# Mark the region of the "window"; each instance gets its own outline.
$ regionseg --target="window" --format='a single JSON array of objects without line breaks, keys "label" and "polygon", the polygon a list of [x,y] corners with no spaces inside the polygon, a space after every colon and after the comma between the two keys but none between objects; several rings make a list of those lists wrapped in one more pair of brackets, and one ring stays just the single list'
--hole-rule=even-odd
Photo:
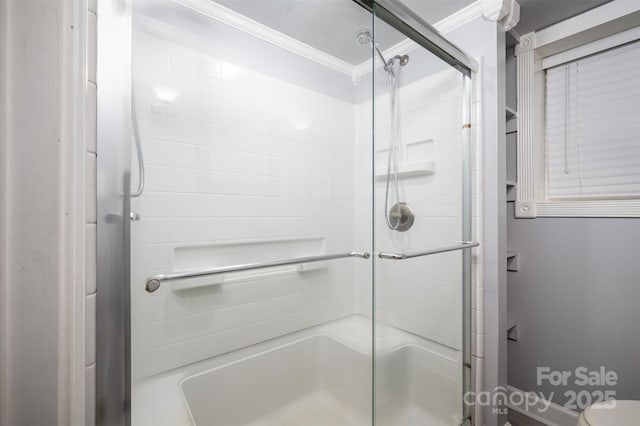
[{"label": "window", "polygon": [[616,0],[542,30],[521,36],[516,50],[518,73],[517,183],[515,209],[516,218],[549,217],[640,217],[640,28],[637,18],[640,14],[640,3]]},{"label": "window", "polygon": [[635,42],[559,65],[546,70],[545,116],[546,130],[546,195],[549,200],[620,199],[640,197],[640,42]]}]

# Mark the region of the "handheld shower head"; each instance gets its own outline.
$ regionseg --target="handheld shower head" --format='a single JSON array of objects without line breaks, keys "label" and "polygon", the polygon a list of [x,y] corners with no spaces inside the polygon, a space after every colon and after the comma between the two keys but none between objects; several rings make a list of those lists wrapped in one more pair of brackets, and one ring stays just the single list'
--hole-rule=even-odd
[{"label": "handheld shower head", "polygon": [[357,44],[361,45],[365,45],[371,43],[373,39],[370,30],[366,29],[361,29],[356,35],[356,40]]},{"label": "handheld shower head", "polygon": [[391,58],[388,63],[389,65],[393,65],[397,59],[398,62],[399,60],[400,65],[403,66],[407,65],[409,61],[409,56],[405,54],[406,55],[397,55]]}]

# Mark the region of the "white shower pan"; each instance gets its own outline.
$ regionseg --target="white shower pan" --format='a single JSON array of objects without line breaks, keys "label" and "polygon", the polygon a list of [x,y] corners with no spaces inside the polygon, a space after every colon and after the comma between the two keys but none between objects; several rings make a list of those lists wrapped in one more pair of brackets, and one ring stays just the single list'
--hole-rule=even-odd
[{"label": "white shower pan", "polygon": [[[372,387],[371,382],[372,356],[366,345],[366,339],[350,340],[351,334],[364,323],[361,318],[351,317],[317,329],[313,334],[185,378],[179,385],[193,424],[197,426],[360,426],[371,425],[372,409]],[[398,330],[377,348],[376,369],[377,393],[377,424],[388,426],[447,426],[459,424],[457,401],[451,397],[461,391],[457,371],[459,365],[454,352],[437,344],[445,352],[433,351],[434,347],[419,345],[414,337]]]}]

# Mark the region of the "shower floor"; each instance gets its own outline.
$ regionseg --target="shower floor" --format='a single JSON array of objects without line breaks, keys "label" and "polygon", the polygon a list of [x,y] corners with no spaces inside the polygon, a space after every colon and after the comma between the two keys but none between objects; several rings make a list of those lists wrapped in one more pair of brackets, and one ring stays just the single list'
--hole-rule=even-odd
[{"label": "shower floor", "polygon": [[269,414],[258,420],[247,424],[246,426],[328,426],[332,425],[369,426],[371,425],[370,417],[360,413],[330,393],[321,391],[310,394],[292,402],[288,405],[274,412]]},{"label": "shower floor", "polygon": [[[344,402],[328,392],[317,392],[291,402],[291,404],[244,426],[347,426],[371,426],[371,414],[363,415]],[[379,414],[378,422],[386,426],[449,426],[454,424],[436,416],[432,413],[415,405],[408,404],[392,413]]]},{"label": "shower floor", "polygon": [[[132,425],[180,426],[371,426],[371,340],[366,337],[371,326],[370,319],[354,315],[257,345],[134,383],[133,391]],[[456,419],[459,405],[459,352],[393,328],[382,331],[376,349],[377,393],[377,423],[387,426],[450,426],[461,423]]]}]

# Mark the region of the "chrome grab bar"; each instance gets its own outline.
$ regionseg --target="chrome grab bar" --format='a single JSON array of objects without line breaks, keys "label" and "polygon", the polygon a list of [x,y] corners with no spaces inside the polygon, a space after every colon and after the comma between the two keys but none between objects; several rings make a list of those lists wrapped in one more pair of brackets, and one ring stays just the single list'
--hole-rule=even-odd
[{"label": "chrome grab bar", "polygon": [[281,266],[330,260],[344,258],[355,257],[364,259],[368,259],[371,255],[367,252],[353,252],[334,254],[313,256],[299,257],[287,259],[221,267],[201,269],[163,274],[159,274],[148,278],[145,286],[145,290],[150,293],[155,292],[160,286],[161,282],[168,281],[191,278],[229,273]]},{"label": "chrome grab bar", "polygon": [[478,242],[464,242],[457,245],[438,248],[433,249],[429,250],[405,253],[389,253],[381,252],[377,255],[382,259],[399,260],[409,259],[412,258],[447,252],[466,249],[476,247],[481,244]]}]

